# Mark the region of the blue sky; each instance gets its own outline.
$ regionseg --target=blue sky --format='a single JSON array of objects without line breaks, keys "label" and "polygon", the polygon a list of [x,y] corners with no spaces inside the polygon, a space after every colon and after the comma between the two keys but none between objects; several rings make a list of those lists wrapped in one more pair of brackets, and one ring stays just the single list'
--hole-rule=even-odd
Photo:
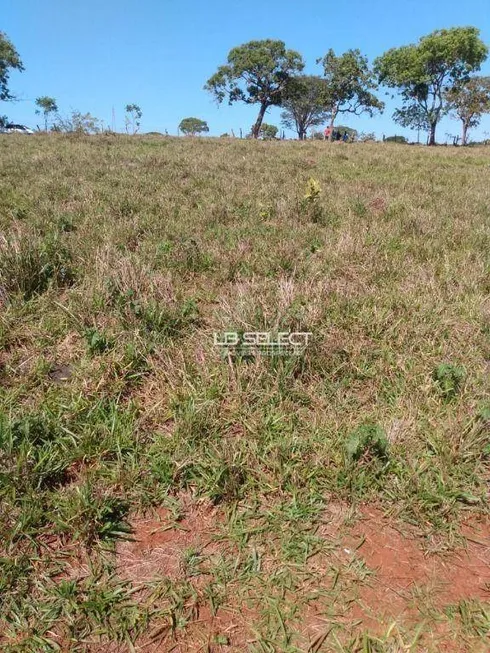
[{"label": "blue sky", "polygon": [[[194,115],[207,121],[213,136],[234,129],[248,131],[255,118],[256,108],[239,104],[218,106],[202,88],[207,79],[225,59],[232,47],[252,39],[280,38],[290,47],[301,52],[306,62],[306,73],[321,73],[315,61],[331,47],[338,53],[357,46],[371,60],[389,48],[415,41],[418,37],[438,28],[469,25],[479,27],[485,43],[490,44],[490,0],[346,0],[334,3],[317,0],[1,0],[0,29],[8,34],[22,57],[26,70],[22,73],[12,72],[10,87],[22,101],[14,103],[0,103],[0,113],[32,127],[41,122],[35,114],[34,99],[41,94],[55,97],[62,114],[74,109],[93,114],[110,126],[114,109],[117,129],[124,129],[124,105],[135,102],[143,110],[142,131],[165,131],[175,135],[180,119]],[[378,135],[411,134],[392,123],[391,115],[397,103],[383,96],[387,103],[385,114],[377,118],[349,117],[342,122],[363,131],[374,131]],[[444,141],[447,133],[460,133],[459,123],[445,119],[438,129],[438,141]],[[490,129],[490,117],[486,116],[473,136],[486,137]],[[267,122],[279,125],[279,109],[272,109],[266,117]],[[481,70],[490,76],[490,64],[487,60]]]}]

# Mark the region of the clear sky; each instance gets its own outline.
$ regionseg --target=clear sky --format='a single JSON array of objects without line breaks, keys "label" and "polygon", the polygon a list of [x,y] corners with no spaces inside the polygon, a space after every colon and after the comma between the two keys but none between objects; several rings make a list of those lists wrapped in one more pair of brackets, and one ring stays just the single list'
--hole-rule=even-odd
[{"label": "clear sky", "polygon": [[[217,105],[202,87],[232,47],[253,39],[280,38],[290,47],[301,52],[306,62],[306,73],[321,73],[316,60],[332,48],[339,54],[357,46],[371,60],[391,47],[409,43],[435,29],[471,25],[478,27],[485,42],[490,45],[490,0],[346,0],[334,2],[317,0],[0,0],[0,30],[6,32],[20,53],[26,69],[23,73],[12,72],[10,87],[22,101],[14,103],[0,103],[0,114],[6,114],[13,120],[33,127],[42,121],[35,114],[34,99],[42,94],[55,97],[62,114],[74,109],[93,114],[111,126],[113,106],[117,129],[123,130],[126,103],[138,103],[143,110],[142,131],[165,131],[175,135],[180,119],[194,115],[207,121],[213,136],[232,129],[248,131],[255,118],[256,108],[243,105]],[[378,135],[411,134],[394,125],[390,117],[397,103],[383,96],[388,103],[384,115],[373,119],[350,117],[341,122],[363,131],[374,131]],[[444,141],[447,133],[460,133],[459,123],[445,119],[438,130],[438,141]],[[490,117],[486,116],[473,136],[490,137]],[[267,122],[279,125],[280,110],[272,109],[266,117]],[[488,60],[481,70],[490,76],[490,64]]]}]

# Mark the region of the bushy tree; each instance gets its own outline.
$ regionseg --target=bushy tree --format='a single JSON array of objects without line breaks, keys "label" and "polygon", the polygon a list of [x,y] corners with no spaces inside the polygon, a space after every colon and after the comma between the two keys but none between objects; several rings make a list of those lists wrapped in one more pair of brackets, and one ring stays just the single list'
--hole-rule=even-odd
[{"label": "bushy tree", "polygon": [[401,135],[396,135],[392,136],[389,136],[384,139],[385,142],[390,142],[402,144],[408,144],[408,141],[406,137]]},{"label": "bushy tree", "polygon": [[6,34],[0,31],[0,100],[6,101],[12,99],[8,86],[9,76],[10,70],[15,69],[19,71],[23,71],[24,67],[18,53],[12,43],[8,38]]},{"label": "bushy tree", "polygon": [[354,129],[347,126],[341,125],[336,125],[336,130],[342,134],[345,132],[348,134],[350,142],[351,141],[356,141],[358,138],[358,134],[357,130]]},{"label": "bushy tree", "polygon": [[466,145],[468,137],[468,129],[477,127],[483,114],[490,113],[490,77],[485,77],[475,76],[467,80],[454,86],[447,91],[445,97],[448,109],[451,114],[462,121],[462,145]]},{"label": "bushy tree", "polygon": [[186,135],[190,135],[194,136],[201,133],[209,132],[209,128],[206,121],[193,117],[189,117],[182,120],[179,125],[179,129],[182,133]]},{"label": "bushy tree", "polygon": [[383,111],[384,104],[376,97],[372,91],[376,90],[377,86],[374,75],[369,66],[367,58],[357,49],[352,49],[339,56],[335,55],[334,51],[330,49],[323,59],[318,60],[323,65],[327,91],[326,106],[330,116],[330,124],[331,130],[339,114],[350,113],[356,115],[367,113],[371,116],[377,111]]},{"label": "bushy tree", "polygon": [[282,124],[289,129],[293,129],[297,132],[299,140],[305,140],[308,129],[323,124],[328,118],[330,113],[326,110],[327,94],[326,82],[322,77],[302,75],[291,79],[284,92],[282,103],[283,111],[281,115]]},{"label": "bushy tree", "polygon": [[264,123],[262,123],[260,130],[260,135],[263,139],[267,140],[271,140],[276,138],[277,137],[278,129],[276,126]]},{"label": "bushy tree", "polygon": [[57,113],[58,109],[56,101],[54,98],[47,96],[41,96],[36,99],[35,103],[38,108],[35,113],[38,115],[42,114],[44,119],[44,125],[45,131],[48,131],[48,123],[49,115]]},{"label": "bushy tree", "polygon": [[324,140],[324,135],[323,131],[318,131],[312,130],[310,134],[310,138],[313,140]]},{"label": "bushy tree", "polygon": [[259,112],[251,133],[254,138],[258,138],[263,120],[268,107],[281,104],[284,92],[291,77],[302,71],[304,65],[301,55],[296,51],[286,49],[284,41],[267,39],[259,41],[251,41],[240,46],[234,48],[228,53],[227,64],[219,67],[217,71],[206,83],[205,89],[211,92],[220,104],[227,97],[229,104],[239,101],[249,104],[259,104]]},{"label": "bushy tree", "polygon": [[488,54],[488,49],[479,37],[479,29],[472,27],[464,27],[439,30],[421,38],[417,43],[391,49],[376,59],[374,66],[380,83],[388,87],[399,89],[403,100],[403,106],[396,115],[407,122],[414,115],[419,122],[422,115],[429,128],[429,145],[434,145],[436,141],[436,127],[445,110],[445,91],[468,78],[470,72],[478,70]]},{"label": "bushy tree", "polygon": [[140,122],[142,115],[142,110],[138,105],[133,103],[134,104],[127,104],[125,108],[126,113],[125,120],[125,125],[126,133],[130,132],[134,135],[139,131],[141,123]]}]

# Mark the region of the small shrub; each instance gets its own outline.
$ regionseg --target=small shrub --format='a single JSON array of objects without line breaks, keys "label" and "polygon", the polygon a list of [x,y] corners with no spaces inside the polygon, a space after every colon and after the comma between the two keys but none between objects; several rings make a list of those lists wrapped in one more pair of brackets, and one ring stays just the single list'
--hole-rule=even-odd
[{"label": "small shrub", "polygon": [[465,371],[463,367],[448,363],[444,363],[437,366],[433,373],[433,378],[438,388],[440,393],[445,400],[451,400],[458,394],[465,376]]},{"label": "small shrub", "polygon": [[352,432],[347,441],[345,446],[347,459],[352,462],[358,461],[361,459],[371,459],[375,458],[383,460],[387,458],[388,452],[388,441],[384,431],[379,425],[366,424],[368,425],[362,425]]},{"label": "small shrub", "polygon": [[57,218],[56,225],[57,228],[60,232],[65,233],[75,231],[76,228],[74,224],[73,217],[69,215],[63,214]]},{"label": "small shrub", "polygon": [[312,178],[310,178],[307,183],[306,191],[304,195],[303,200],[306,206],[308,206],[317,202],[321,193],[321,189],[320,185],[318,181]]},{"label": "small shrub", "polygon": [[319,183],[316,179],[311,178],[307,181],[306,191],[301,201],[301,208],[304,213],[306,213],[312,222],[320,224],[325,224],[326,222],[323,208],[319,202],[319,199],[322,191]]},{"label": "small shrub", "polygon": [[94,327],[85,330],[84,335],[86,341],[91,355],[101,354],[108,351],[114,347],[114,341],[103,333]]},{"label": "small shrub", "polygon": [[368,211],[366,205],[360,198],[357,198],[353,201],[352,206],[352,210],[354,214],[358,217],[362,218],[367,216]]}]

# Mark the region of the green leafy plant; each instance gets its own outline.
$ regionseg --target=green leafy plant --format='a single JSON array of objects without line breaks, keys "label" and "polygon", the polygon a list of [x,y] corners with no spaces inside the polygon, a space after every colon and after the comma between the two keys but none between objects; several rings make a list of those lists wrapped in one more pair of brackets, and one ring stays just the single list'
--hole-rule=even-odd
[{"label": "green leafy plant", "polygon": [[443,398],[447,400],[453,399],[458,394],[465,377],[465,368],[449,363],[443,363],[436,367],[433,373],[433,378]]},{"label": "green leafy plant", "polygon": [[306,191],[301,200],[301,209],[308,215],[312,222],[323,224],[325,221],[323,208],[319,201],[321,193],[321,188],[319,183],[316,179],[310,178],[307,183],[306,187]]},{"label": "green leafy plant", "polygon": [[310,178],[307,183],[306,191],[303,197],[305,204],[309,205],[313,204],[318,201],[319,197],[321,193],[321,189],[320,185],[318,181],[312,178]]},{"label": "green leafy plant", "polygon": [[110,338],[93,326],[92,328],[85,329],[84,334],[89,350],[92,355],[101,354],[108,351],[114,347],[114,340]]},{"label": "green leafy plant", "polygon": [[348,461],[354,462],[363,459],[371,459],[376,458],[382,460],[387,458],[388,454],[388,441],[385,433],[381,426],[373,424],[368,424],[360,426],[350,434],[345,445],[345,450]]}]

